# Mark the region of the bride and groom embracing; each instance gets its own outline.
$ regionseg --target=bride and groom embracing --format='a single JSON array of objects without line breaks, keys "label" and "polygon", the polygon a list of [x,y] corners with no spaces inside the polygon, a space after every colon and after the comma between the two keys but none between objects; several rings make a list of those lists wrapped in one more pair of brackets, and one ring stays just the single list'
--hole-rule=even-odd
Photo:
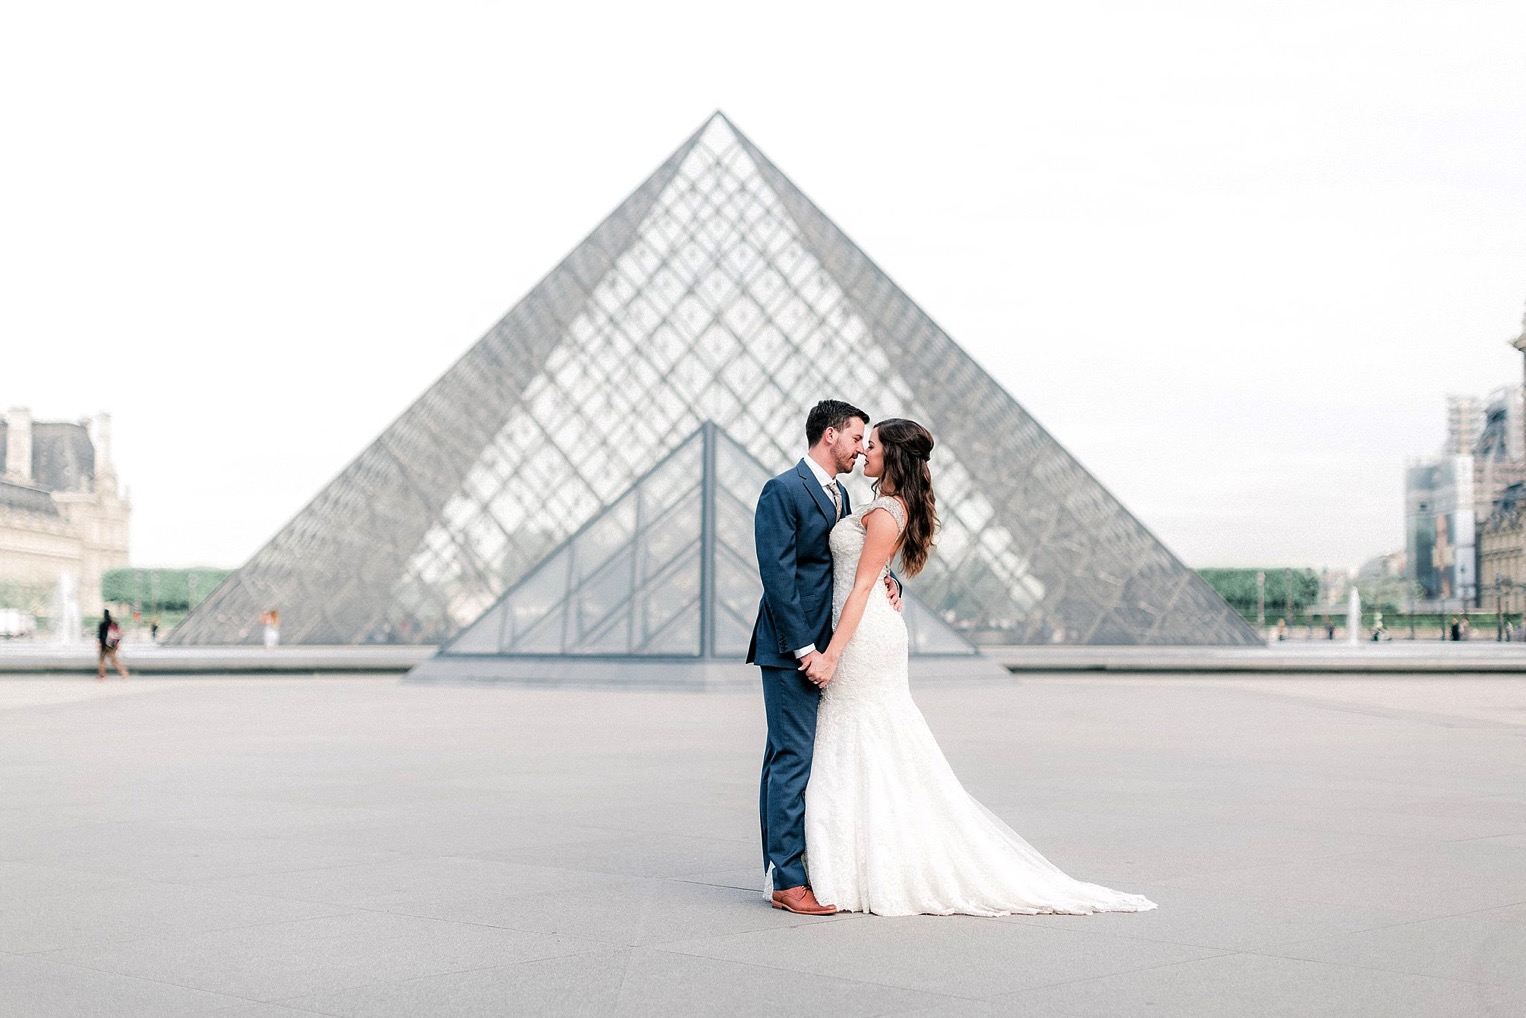
[{"label": "bride and groom embracing", "polygon": [[[937,520],[929,459],[935,442],[928,430],[911,420],[887,419],[870,428],[867,413],[839,400],[822,400],[806,420],[807,456],[765,484],[756,509],[755,538],[764,591],[747,660],[761,667],[768,732],[760,789],[760,814],[767,892],[774,907],[812,916],[852,910],[886,915],[939,914],[993,915],[1147,910],[1156,906],[1146,898],[1071,879],[968,794],[955,776],[908,692],[908,632],[899,611],[900,580],[888,568],[898,553],[906,576],[916,576],[931,553]],[[877,497],[855,511],[837,475],[851,472],[861,456]]]}]

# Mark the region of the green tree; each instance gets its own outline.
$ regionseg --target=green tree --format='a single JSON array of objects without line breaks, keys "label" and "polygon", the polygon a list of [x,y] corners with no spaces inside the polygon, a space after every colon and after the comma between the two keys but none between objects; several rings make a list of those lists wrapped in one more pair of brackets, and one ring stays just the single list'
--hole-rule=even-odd
[{"label": "green tree", "polygon": [[102,599],[108,604],[128,604],[147,610],[186,611],[200,603],[230,574],[231,570],[211,568],[151,569],[129,567],[109,570],[103,574],[101,587]]},{"label": "green tree", "polygon": [[1197,570],[1198,574],[1233,607],[1243,615],[1254,617],[1258,602],[1257,579],[1258,571],[1265,576],[1264,600],[1267,617],[1274,619],[1285,613],[1290,594],[1294,614],[1305,613],[1317,600],[1320,589],[1320,578],[1312,568],[1292,569],[1269,567],[1263,569],[1249,568],[1207,568]]}]

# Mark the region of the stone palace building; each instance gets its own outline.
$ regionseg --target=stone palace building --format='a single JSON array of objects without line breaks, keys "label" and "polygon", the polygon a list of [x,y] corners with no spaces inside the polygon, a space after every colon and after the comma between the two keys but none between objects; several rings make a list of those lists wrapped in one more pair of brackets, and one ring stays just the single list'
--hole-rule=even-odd
[{"label": "stone palace building", "polygon": [[101,580],[104,571],[128,564],[130,503],[120,490],[110,451],[110,419],[107,414],[75,422],[34,421],[28,408],[13,408],[0,419],[0,606],[45,612],[61,581],[74,587],[83,616],[98,615],[102,609]]}]

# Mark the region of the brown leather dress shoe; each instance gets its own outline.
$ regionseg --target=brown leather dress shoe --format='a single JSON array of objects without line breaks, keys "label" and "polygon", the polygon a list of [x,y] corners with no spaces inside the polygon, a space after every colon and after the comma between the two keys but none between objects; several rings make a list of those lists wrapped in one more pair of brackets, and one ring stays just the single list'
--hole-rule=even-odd
[{"label": "brown leather dress shoe", "polygon": [[796,887],[772,891],[771,902],[774,908],[807,915],[831,915],[838,911],[836,905],[822,904],[817,901],[811,889],[803,885]]}]

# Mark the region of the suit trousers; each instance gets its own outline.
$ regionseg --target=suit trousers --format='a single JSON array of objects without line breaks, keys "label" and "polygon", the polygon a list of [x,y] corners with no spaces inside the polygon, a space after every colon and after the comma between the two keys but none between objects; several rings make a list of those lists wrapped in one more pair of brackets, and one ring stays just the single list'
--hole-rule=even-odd
[{"label": "suit trousers", "polygon": [[760,782],[760,817],[765,873],[770,862],[774,866],[773,886],[778,890],[807,884],[804,862],[805,843],[804,798],[811,771],[820,691],[799,669],[761,666],[768,734]]}]

